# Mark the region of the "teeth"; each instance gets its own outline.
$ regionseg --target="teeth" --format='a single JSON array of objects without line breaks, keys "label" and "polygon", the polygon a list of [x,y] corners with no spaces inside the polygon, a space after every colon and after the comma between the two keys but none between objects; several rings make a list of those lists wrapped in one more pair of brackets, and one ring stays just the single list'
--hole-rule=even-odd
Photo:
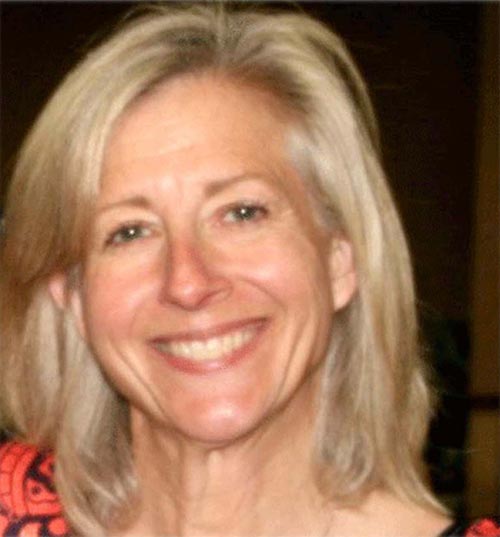
[{"label": "teeth", "polygon": [[246,329],[233,332],[221,337],[215,337],[203,340],[189,341],[174,341],[166,343],[157,343],[156,346],[160,351],[166,353],[179,357],[199,361],[212,360],[219,359],[234,352],[243,346],[252,339],[255,334],[256,328],[246,328]]}]

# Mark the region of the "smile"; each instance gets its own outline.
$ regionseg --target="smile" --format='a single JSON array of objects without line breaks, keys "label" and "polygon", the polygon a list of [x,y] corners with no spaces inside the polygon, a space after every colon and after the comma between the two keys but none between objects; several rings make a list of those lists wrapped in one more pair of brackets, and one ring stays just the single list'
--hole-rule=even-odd
[{"label": "smile", "polygon": [[156,348],[163,353],[167,353],[176,357],[199,361],[217,360],[233,353],[238,350],[246,344],[255,336],[257,330],[256,326],[236,331],[220,337],[214,337],[207,339],[185,341],[179,340],[166,343],[156,343]]}]

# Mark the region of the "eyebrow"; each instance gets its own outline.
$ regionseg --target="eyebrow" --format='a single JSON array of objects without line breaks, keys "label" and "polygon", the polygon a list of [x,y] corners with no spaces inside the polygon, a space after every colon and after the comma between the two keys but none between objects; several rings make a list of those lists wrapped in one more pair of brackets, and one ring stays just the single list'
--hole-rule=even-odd
[{"label": "eyebrow", "polygon": [[[241,174],[225,178],[216,180],[209,183],[205,188],[204,193],[206,197],[211,197],[219,193],[229,187],[242,182],[255,180],[256,181],[265,181],[262,176],[255,174]],[[102,214],[119,207],[133,207],[147,209],[151,209],[152,205],[150,201],[144,196],[139,195],[108,203],[97,209],[97,214]]]},{"label": "eyebrow", "polygon": [[134,196],[121,200],[115,201],[104,205],[97,210],[97,214],[101,214],[109,211],[119,207],[127,206],[140,208],[151,209],[151,204],[147,198],[143,196]]},{"label": "eyebrow", "polygon": [[216,180],[208,184],[205,189],[205,195],[209,197],[213,196],[219,193],[225,189],[236,184],[247,181],[255,181],[266,182],[263,177],[257,174],[247,174],[249,173],[232,176],[225,178]]}]

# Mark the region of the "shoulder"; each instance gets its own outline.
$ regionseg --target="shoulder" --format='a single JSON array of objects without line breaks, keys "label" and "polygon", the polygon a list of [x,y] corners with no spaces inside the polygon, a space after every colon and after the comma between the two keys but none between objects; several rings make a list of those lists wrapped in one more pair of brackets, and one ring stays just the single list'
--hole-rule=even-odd
[{"label": "shoulder", "polygon": [[426,509],[408,501],[403,500],[388,492],[380,490],[376,490],[371,492],[361,504],[353,508],[342,509],[336,517],[337,526],[336,530],[339,535],[347,535],[351,537],[366,537],[368,528],[370,528],[370,535],[375,535],[379,537],[438,537],[445,528],[449,527],[452,521],[447,516],[436,510]]},{"label": "shoulder", "polygon": [[370,507],[376,527],[380,530],[380,535],[384,535],[398,537],[402,535],[406,537],[436,537],[446,528],[450,525],[451,519],[442,512],[435,509],[425,508],[408,501],[403,500],[390,493],[383,491],[374,491],[371,499],[371,503]]},{"label": "shoulder", "polygon": [[13,442],[8,442],[0,445],[0,536],[4,537],[25,536],[55,536],[60,537],[68,534],[68,527],[62,516],[62,510],[55,489],[53,481],[53,454],[40,452],[34,446]]},{"label": "shoulder", "polygon": [[437,537],[500,537],[500,517],[488,517],[477,520],[473,523],[455,522]]}]

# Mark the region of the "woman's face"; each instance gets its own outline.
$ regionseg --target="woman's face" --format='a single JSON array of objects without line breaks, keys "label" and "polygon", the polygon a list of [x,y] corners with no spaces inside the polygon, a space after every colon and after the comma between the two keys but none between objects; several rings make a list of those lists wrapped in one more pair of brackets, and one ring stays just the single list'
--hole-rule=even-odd
[{"label": "woman's face", "polygon": [[339,292],[334,305],[332,290],[342,282],[337,267],[349,268],[350,256],[345,243],[339,260],[331,253],[329,236],[315,224],[303,180],[296,174],[286,155],[287,116],[270,96],[217,76],[184,76],[161,87],[134,105],[116,125],[107,148],[101,186],[82,272],[82,282],[72,301],[82,332],[115,388],[131,403],[132,412],[174,433],[210,443],[227,442],[255,429],[299,397],[311,402],[314,396],[314,378],[327,348],[334,309],[347,301],[354,288],[353,278],[345,277],[344,294]]}]

